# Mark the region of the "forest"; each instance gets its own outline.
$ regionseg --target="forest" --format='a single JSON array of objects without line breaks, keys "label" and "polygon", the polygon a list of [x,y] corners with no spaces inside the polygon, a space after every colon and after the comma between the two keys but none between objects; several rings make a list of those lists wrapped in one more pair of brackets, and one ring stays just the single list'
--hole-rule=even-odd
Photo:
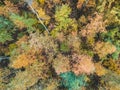
[{"label": "forest", "polygon": [[120,90],[120,0],[0,0],[0,90]]}]

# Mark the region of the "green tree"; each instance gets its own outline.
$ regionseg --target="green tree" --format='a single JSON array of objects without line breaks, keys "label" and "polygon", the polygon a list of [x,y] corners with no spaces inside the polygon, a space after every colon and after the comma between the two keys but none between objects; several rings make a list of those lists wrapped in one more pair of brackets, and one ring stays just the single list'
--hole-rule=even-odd
[{"label": "green tree", "polygon": [[13,35],[15,31],[14,27],[14,24],[9,20],[6,18],[2,16],[0,16],[0,41],[1,43],[5,43],[7,41],[11,41],[12,39],[12,33]]}]

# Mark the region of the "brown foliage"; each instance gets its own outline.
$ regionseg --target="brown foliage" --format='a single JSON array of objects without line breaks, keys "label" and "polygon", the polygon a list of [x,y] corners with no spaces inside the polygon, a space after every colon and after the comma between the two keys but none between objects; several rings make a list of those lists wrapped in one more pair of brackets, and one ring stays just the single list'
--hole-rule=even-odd
[{"label": "brown foliage", "polygon": [[0,68],[0,90],[6,90],[6,84],[4,84],[9,82],[9,81],[7,77],[10,73],[10,70],[6,68],[2,69],[4,68]]},{"label": "brown foliage", "polygon": [[82,6],[85,0],[78,0],[77,4],[77,8],[80,9]]},{"label": "brown foliage", "polygon": [[19,40],[15,43],[19,46],[24,43],[28,41],[28,38],[25,34],[23,37],[19,38]]},{"label": "brown foliage", "polygon": [[70,35],[66,38],[68,39],[68,44],[71,49],[72,46],[73,51],[74,51],[79,53],[80,51],[80,49],[81,41],[77,35],[76,36]]},{"label": "brown foliage", "polygon": [[42,47],[41,41],[39,35],[40,34],[35,33],[31,33],[29,39],[30,48],[34,48],[35,51],[37,51],[41,49]]},{"label": "brown foliage", "polygon": [[[106,76],[101,77],[101,82],[103,82],[102,87],[106,90],[119,90],[120,88],[120,76],[117,74],[110,71],[105,75]],[[101,87],[99,90],[103,90]]]},{"label": "brown foliage", "polygon": [[106,74],[107,72],[107,70],[99,63],[95,63],[95,71],[98,76],[101,76]]},{"label": "brown foliage", "polygon": [[17,6],[12,3],[8,0],[6,0],[4,1],[5,5],[6,6],[0,6],[0,15],[10,16],[8,15],[11,13],[18,13],[19,11]]},{"label": "brown foliage", "polygon": [[106,32],[105,26],[103,20],[103,16],[101,14],[95,13],[95,17],[94,18],[90,17],[89,20],[90,18],[90,23],[86,25],[86,27],[81,31],[81,35],[84,37],[94,37],[96,33],[101,32],[99,33],[104,32]]},{"label": "brown foliage", "polygon": [[[40,34],[42,35],[39,34],[39,33],[32,33],[34,34],[30,34],[29,42],[30,48],[34,48],[34,50],[39,52],[40,51],[42,50],[40,49],[44,49],[44,53],[45,52],[49,54],[54,54],[53,55],[57,52],[57,47],[58,47],[56,43],[54,42],[53,38],[49,36],[49,35],[45,33],[45,35]],[[50,52],[51,53],[49,53],[49,52]],[[50,57],[51,57],[51,56],[50,55]]]},{"label": "brown foliage", "polygon": [[94,64],[92,61],[92,58],[89,56],[85,55],[81,55],[73,54],[72,57],[72,71],[77,75],[85,73],[88,74],[93,73],[95,69]]},{"label": "brown foliage", "polygon": [[32,6],[38,14],[39,17],[43,19],[45,20],[43,21],[47,21],[44,23],[48,23],[50,19],[51,18],[47,15],[46,14],[43,8],[41,8],[41,7],[37,1],[38,0],[34,0],[32,4]]},{"label": "brown foliage", "polygon": [[54,58],[53,65],[53,66],[55,70],[58,75],[61,73],[63,73],[69,71],[70,71],[70,62],[68,58],[60,54],[59,54],[55,60]]},{"label": "brown foliage", "polygon": [[48,77],[47,71],[48,73],[49,69],[49,67],[45,64],[47,63],[35,61],[33,65],[26,67],[25,71],[19,71],[16,75],[14,79],[8,84],[8,88],[11,90],[26,90],[27,88],[32,86],[37,83],[39,79],[43,79],[46,80],[44,79]]},{"label": "brown foliage", "polygon": [[116,47],[110,43],[108,42],[102,42],[100,41],[96,43],[94,48],[95,52],[99,55],[100,58],[102,58],[109,54],[111,54],[116,51]]},{"label": "brown foliage", "polygon": [[17,69],[18,68],[26,67],[27,66],[33,63],[34,63],[34,62],[36,59],[33,53],[22,53],[24,54],[20,54],[14,62],[13,60],[12,67],[13,67]]},{"label": "brown foliage", "polygon": [[58,80],[54,79],[50,79],[50,81],[48,78],[48,82],[45,88],[43,89],[46,90],[58,90],[58,88],[57,88],[59,84],[58,85]]},{"label": "brown foliage", "polygon": [[117,73],[118,74],[120,74],[120,61],[118,60],[119,61],[112,60],[108,60],[110,61],[104,61],[103,65],[109,69]]}]

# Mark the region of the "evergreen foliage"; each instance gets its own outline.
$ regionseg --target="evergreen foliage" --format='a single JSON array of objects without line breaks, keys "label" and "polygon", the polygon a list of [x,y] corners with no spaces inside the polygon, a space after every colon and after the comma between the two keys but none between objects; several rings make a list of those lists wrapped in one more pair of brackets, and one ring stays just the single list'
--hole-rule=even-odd
[{"label": "evergreen foliage", "polygon": [[102,39],[105,41],[111,42],[114,46],[115,45],[117,50],[115,50],[117,51],[112,54],[112,58],[117,60],[119,58],[120,50],[120,31],[119,33],[120,27],[118,26],[114,27],[114,25],[111,29],[111,27],[108,27],[108,32],[105,34],[101,34]]},{"label": "evergreen foliage", "polygon": [[0,0],[0,90],[120,90],[120,0]]},{"label": "evergreen foliage", "polygon": [[29,29],[27,30],[31,29],[29,30],[34,30],[33,25],[35,25],[37,22],[37,20],[32,18],[28,18],[27,16],[21,16],[13,13],[10,15],[10,19],[14,22],[14,24],[20,28],[25,28],[25,27]]},{"label": "evergreen foliage", "polygon": [[12,39],[12,34],[13,34],[15,30],[13,25],[14,25],[11,21],[6,18],[2,16],[0,16],[0,41],[1,43],[5,43],[7,41],[11,41]]},{"label": "evergreen foliage", "polygon": [[81,89],[84,85],[85,87],[85,76],[83,75],[76,76],[73,72],[68,72],[60,74],[60,76],[62,79],[62,81],[61,82],[64,87],[68,88],[68,90],[83,90]]},{"label": "evergreen foliage", "polygon": [[61,32],[61,31],[65,33],[67,33],[73,31],[77,29],[77,25],[76,21],[71,19],[70,17],[69,19],[69,16],[71,12],[71,8],[66,4],[61,6],[56,7],[55,17],[56,23],[56,25],[53,31],[52,30],[52,34],[54,37],[56,33],[57,35],[57,32]]}]

